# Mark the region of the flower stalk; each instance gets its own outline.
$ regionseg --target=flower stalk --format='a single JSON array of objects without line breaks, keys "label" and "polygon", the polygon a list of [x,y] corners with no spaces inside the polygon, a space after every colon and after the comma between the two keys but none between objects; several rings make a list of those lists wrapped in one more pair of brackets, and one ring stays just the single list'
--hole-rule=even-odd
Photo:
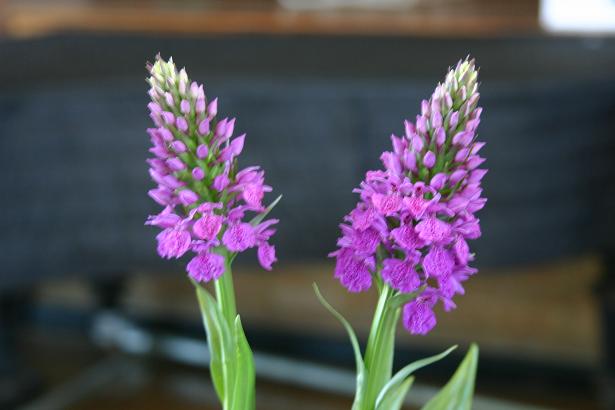
[{"label": "flower stalk", "polygon": [[372,408],[378,394],[384,386],[390,379],[392,375],[393,361],[395,341],[395,333],[400,313],[400,307],[395,308],[389,304],[394,292],[392,288],[385,284],[381,288],[379,297],[368,339],[365,355],[365,366],[367,370],[368,377],[366,381],[365,395],[360,401],[366,405],[363,409]]},{"label": "flower stalk", "polygon": [[224,258],[224,265],[225,269],[224,272],[219,279],[215,280],[214,285],[217,303],[221,311],[229,326],[231,327],[237,315],[234,286],[232,276],[232,271],[231,264],[232,260],[227,251],[222,250],[221,252]]}]

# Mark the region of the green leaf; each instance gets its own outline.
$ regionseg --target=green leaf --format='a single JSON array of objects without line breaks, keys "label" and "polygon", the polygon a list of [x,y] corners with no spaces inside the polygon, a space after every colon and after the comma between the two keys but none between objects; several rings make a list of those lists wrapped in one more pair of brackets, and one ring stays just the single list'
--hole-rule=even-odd
[{"label": "green leaf", "polygon": [[258,225],[271,211],[278,203],[281,199],[283,195],[279,195],[264,211],[264,212],[254,217],[249,223],[254,226]]},{"label": "green leaf", "polygon": [[401,409],[408,391],[410,388],[415,378],[411,376],[406,379],[401,383],[397,385],[389,391],[380,404],[377,405],[376,410],[399,410]]},{"label": "green leaf", "polygon": [[412,373],[419,369],[442,359],[458,347],[457,346],[453,346],[439,354],[413,362],[398,371],[381,390],[376,400],[376,409],[386,409],[389,407],[383,407],[384,403],[386,403],[391,394],[397,395],[400,387]]},{"label": "green leaf", "polygon": [[421,409],[423,410],[471,410],[478,360],[479,350],[477,344],[472,344],[464,359],[449,382]]},{"label": "green leaf", "polygon": [[255,372],[253,355],[244,333],[239,314],[234,321],[235,345],[235,354],[236,362],[234,387],[230,409],[233,410],[253,410],[255,407]]},{"label": "green leaf", "polygon": [[347,332],[353,348],[355,359],[357,372],[356,391],[355,400],[353,406],[353,410],[357,409],[361,409],[361,398],[363,394],[364,382],[367,377],[366,370],[363,361],[359,344],[355,333],[348,321],[326,301],[320,292],[316,283],[313,283],[314,292],[322,305],[343,325]]},{"label": "green leaf", "polygon": [[210,369],[213,382],[216,392],[221,402],[224,402],[225,394],[228,390],[226,373],[228,373],[227,367],[229,363],[230,332],[213,297],[201,286],[197,283],[193,282],[196,289],[197,296],[206,332],[210,354]]},{"label": "green leaf", "polygon": [[390,298],[388,303],[391,308],[395,309],[400,307],[413,300],[422,293],[426,289],[426,284],[415,291],[411,293],[400,293]]},{"label": "green leaf", "polygon": [[[281,199],[283,195],[279,195],[262,213],[256,216],[249,221],[249,223],[253,226],[255,226],[259,224],[271,211],[278,203]],[[237,255],[237,253],[231,253],[229,256],[229,261],[232,263]]]}]

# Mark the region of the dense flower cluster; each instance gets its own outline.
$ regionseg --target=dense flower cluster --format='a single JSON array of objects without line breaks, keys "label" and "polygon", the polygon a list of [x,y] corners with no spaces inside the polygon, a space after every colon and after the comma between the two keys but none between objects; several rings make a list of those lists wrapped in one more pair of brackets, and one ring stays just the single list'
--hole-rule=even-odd
[{"label": "dense flower cluster", "polygon": [[432,308],[441,300],[446,311],[455,307],[452,296],[465,293],[461,283],[477,271],[468,265],[475,257],[469,250],[467,240],[481,236],[479,221],[474,214],[485,205],[486,199],[481,197],[481,180],[488,171],[478,168],[485,160],[477,154],[485,144],[474,140],[482,109],[478,107],[477,72],[473,61],[465,60],[458,63],[455,69],[449,71],[443,84],[439,84],[429,101],[424,100],[415,123],[405,121],[405,137],[391,136],[394,151],[382,153],[381,159],[385,170],[368,171],[364,180],[355,192],[360,193],[360,201],[341,226],[342,236],[338,241],[339,249],[330,255],[336,258],[335,276],[351,292],[365,291],[371,287],[374,275],[380,274],[382,280],[400,293],[410,293],[424,287],[419,296],[404,306],[403,321],[405,326],[412,334],[426,334],[436,325],[436,319]]},{"label": "dense flower cluster", "polygon": [[155,127],[147,130],[153,146],[149,151],[155,156],[147,160],[151,177],[159,186],[149,191],[150,197],[165,208],[158,215],[150,216],[146,223],[163,229],[157,236],[159,255],[164,258],[178,258],[191,251],[196,254],[187,265],[188,274],[197,281],[210,281],[221,276],[226,268],[220,250],[224,248],[233,254],[256,246],[259,263],[268,271],[276,260],[275,248],[267,242],[275,231],[271,226],[279,221],[270,219],[254,225],[243,220],[248,211],[260,216],[266,211],[262,203],[265,192],[271,191],[271,187],[264,184],[264,172],[256,165],[238,171],[236,158],[243,149],[245,134],[232,139],[236,119],[217,120],[218,105],[217,98],[207,102],[203,86],[189,80],[185,68],[178,72],[171,58],[167,63],[158,56],[153,65],[148,65],[151,102],[148,106]]}]

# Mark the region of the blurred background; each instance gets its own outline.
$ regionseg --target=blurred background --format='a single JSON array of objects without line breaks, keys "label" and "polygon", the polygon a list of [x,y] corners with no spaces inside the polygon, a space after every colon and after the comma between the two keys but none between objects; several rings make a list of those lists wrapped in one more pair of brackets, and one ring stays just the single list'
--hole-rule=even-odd
[{"label": "blurred background", "polygon": [[490,171],[484,182],[488,205],[480,214],[484,236],[472,244],[480,270],[452,313],[438,312],[439,326],[427,337],[412,337],[400,330],[395,366],[460,343],[457,354],[420,372],[407,406],[416,409],[451,375],[472,340],[481,345],[475,409],[615,409],[615,2],[611,0],[175,0],[70,0],[60,1],[0,0],[0,409],[215,409],[216,401],[207,370],[207,352],[194,294],[180,261],[161,261],[155,253],[155,230],[142,224],[158,208],[145,194],[151,186],[145,162],[149,146],[145,62],[160,52],[188,69],[190,77],[205,83],[207,95],[220,97],[220,113],[238,118],[237,130],[249,133],[241,164],[261,164],[274,191],[269,200],[281,193],[285,196],[272,215],[282,220],[274,240],[281,260],[272,273],[257,268],[255,255],[242,255],[235,264],[239,309],[258,362],[258,409],[348,409],[353,386],[353,356],[343,328],[317,303],[310,284],[317,281],[326,298],[351,321],[364,341],[375,302],[375,294],[348,295],[332,277],[332,263],[325,255],[334,249],[340,220],[357,200],[352,191],[367,170],[379,166],[378,155],[390,145],[389,134],[402,132],[403,119],[414,117],[448,67],[471,53],[480,67],[483,122],[479,130]]}]

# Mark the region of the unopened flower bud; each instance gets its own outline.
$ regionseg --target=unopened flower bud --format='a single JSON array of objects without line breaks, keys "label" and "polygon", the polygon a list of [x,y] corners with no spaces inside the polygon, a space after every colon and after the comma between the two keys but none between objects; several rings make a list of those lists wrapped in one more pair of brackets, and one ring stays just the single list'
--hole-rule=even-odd
[{"label": "unopened flower bud", "polygon": [[185,133],[188,131],[189,127],[187,120],[183,117],[177,117],[176,122],[176,126],[178,130],[184,133]]},{"label": "unopened flower bud", "polygon": [[182,100],[180,104],[180,109],[183,114],[188,115],[190,114],[191,110],[190,102],[186,100]]},{"label": "unopened flower bud", "polygon": [[201,168],[197,167],[192,170],[192,176],[195,180],[199,181],[203,179],[205,175],[204,172]]},{"label": "unopened flower bud", "polygon": [[179,192],[179,199],[181,203],[185,206],[187,206],[191,205],[196,202],[198,198],[197,194],[192,191],[188,189],[184,189]]},{"label": "unopened flower bud", "polygon": [[162,112],[162,117],[164,121],[167,125],[173,125],[175,122],[175,117],[173,113],[167,111],[163,111],[165,112]]},{"label": "unopened flower bud", "polygon": [[423,158],[423,165],[427,168],[431,168],[435,165],[436,159],[436,158],[435,154],[431,151],[427,151]]},{"label": "unopened flower bud", "polygon": [[174,157],[167,160],[167,164],[171,170],[176,171],[180,171],[186,168],[186,165],[179,159],[180,158]]},{"label": "unopened flower bud", "polygon": [[200,122],[198,127],[198,131],[200,135],[205,135],[209,134],[210,130],[210,123],[209,119],[205,119]]},{"label": "unopened flower bud", "polygon": [[209,118],[212,118],[216,116],[217,115],[218,107],[218,99],[216,98],[210,102],[207,108],[207,114]]},{"label": "unopened flower bud", "polygon": [[[200,98],[198,100],[197,98],[195,105],[195,109],[196,113],[201,115],[205,114],[206,105],[205,103],[205,99],[201,98]],[[212,117],[214,116],[210,116],[210,118]]]},{"label": "unopened flower bud", "polygon": [[197,156],[199,159],[203,159],[207,157],[209,152],[208,147],[204,144],[202,144],[198,146],[196,152]]},{"label": "unopened flower bud", "polygon": [[165,100],[167,104],[169,107],[173,107],[174,105],[174,99],[171,93],[170,92],[166,92],[165,95]]},{"label": "unopened flower bud", "polygon": [[182,141],[176,140],[171,143],[171,147],[176,153],[180,154],[186,152],[186,146]]}]

